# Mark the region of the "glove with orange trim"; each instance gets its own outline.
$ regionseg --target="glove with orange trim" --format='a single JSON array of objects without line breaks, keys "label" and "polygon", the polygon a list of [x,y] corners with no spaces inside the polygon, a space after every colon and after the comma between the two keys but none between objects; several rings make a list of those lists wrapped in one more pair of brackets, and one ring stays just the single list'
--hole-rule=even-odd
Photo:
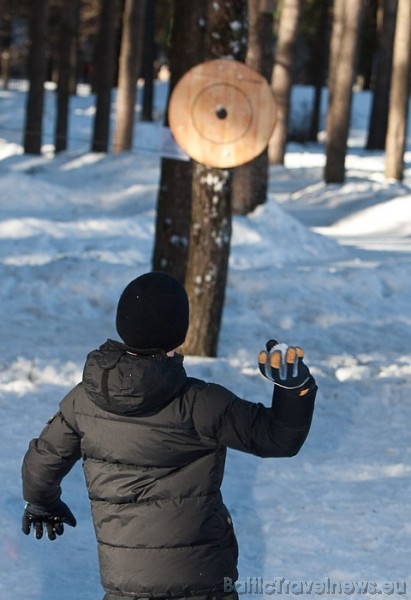
[{"label": "glove with orange trim", "polygon": [[295,346],[288,346],[275,340],[269,340],[266,345],[266,350],[261,351],[258,356],[258,363],[260,371],[264,377],[272,381],[278,386],[290,390],[295,390],[299,396],[303,396],[309,392],[315,382],[308,368],[303,361],[304,353],[301,347]]}]

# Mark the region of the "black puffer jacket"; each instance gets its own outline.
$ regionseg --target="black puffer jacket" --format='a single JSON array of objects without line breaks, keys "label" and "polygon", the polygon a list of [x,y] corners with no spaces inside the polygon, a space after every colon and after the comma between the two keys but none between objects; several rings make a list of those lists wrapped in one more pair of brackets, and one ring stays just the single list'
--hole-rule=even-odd
[{"label": "black puffer jacket", "polygon": [[45,506],[50,505],[60,497],[60,482],[75,462],[82,456],[98,544],[102,584],[107,591],[128,597],[183,596],[223,590],[224,577],[237,578],[237,545],[230,517],[220,493],[227,447],[262,456],[292,456],[299,451],[309,430],[316,388],[303,398],[278,390],[272,409],[240,399],[223,387],[187,377],[181,355],[170,358],[161,355],[153,357],[136,356],[124,345],[110,340],[99,349],[90,353],[85,366],[83,380],[62,401],[59,412],[51,421],[38,439],[32,441],[23,463],[23,493],[26,501]]}]

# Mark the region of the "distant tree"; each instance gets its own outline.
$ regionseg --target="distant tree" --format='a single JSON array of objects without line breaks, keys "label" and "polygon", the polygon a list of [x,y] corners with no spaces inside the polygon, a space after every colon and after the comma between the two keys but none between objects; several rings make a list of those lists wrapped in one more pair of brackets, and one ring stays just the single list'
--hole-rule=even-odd
[{"label": "distant tree", "polygon": [[154,80],[154,65],[156,57],[155,31],[156,21],[156,0],[149,0],[146,7],[146,11],[144,31],[144,38],[142,63],[142,77],[144,81],[142,108],[141,121],[153,121]]},{"label": "distant tree", "polygon": [[302,6],[302,0],[283,0],[274,63],[272,79],[272,86],[277,105],[277,119],[275,127],[269,143],[268,149],[269,161],[274,164],[283,164],[286,146],[291,93],[294,53],[298,32]]},{"label": "distant tree", "polygon": [[112,92],[115,67],[115,53],[117,5],[117,0],[100,0],[100,7],[99,26],[96,45],[94,64],[94,90],[96,94],[96,110],[94,121],[92,144],[91,148],[92,152],[108,152],[109,143],[110,121]]},{"label": "distant tree", "polygon": [[77,35],[79,23],[79,16],[80,4],[79,0],[70,0],[70,2],[64,2],[61,9],[58,61],[57,107],[56,115],[55,136],[55,152],[66,151],[67,145],[68,128],[69,116],[69,102],[71,93],[75,85],[76,79],[77,57]]},{"label": "distant tree", "polygon": [[48,0],[32,0],[29,18],[29,43],[28,64],[29,90],[27,97],[25,125],[24,130],[24,152],[30,154],[41,154],[44,93],[44,85],[46,77],[47,62]]},{"label": "distant tree", "polygon": [[328,54],[330,33],[329,29],[330,17],[330,12],[332,0],[320,0],[320,2],[313,2],[311,6],[311,25],[312,29],[311,38],[311,69],[312,83],[314,87],[314,92],[312,108],[310,118],[310,124],[308,136],[308,140],[316,143],[320,127],[322,97],[326,76],[328,60]]},{"label": "distant tree", "polygon": [[[156,58],[156,67],[157,69],[160,63],[168,63],[168,54],[170,47],[170,32],[172,21],[172,17],[174,10],[175,0],[154,0],[155,6],[155,36]],[[192,5],[195,12],[196,10],[195,5],[199,0],[193,0]]]},{"label": "distant tree", "polygon": [[356,81],[356,86],[358,90],[370,90],[372,85],[375,57],[378,45],[378,33],[379,23],[378,25],[380,6],[381,0],[364,0],[364,4],[361,33],[358,40],[358,56],[356,70],[357,74]]},{"label": "distant tree", "polygon": [[0,74],[2,81],[2,85],[4,89],[8,89],[10,74],[11,45],[12,43],[12,0],[3,0],[0,4]]},{"label": "distant tree", "polygon": [[100,20],[101,6],[100,0],[81,0],[79,30],[78,34],[79,40],[79,54],[78,58],[79,66],[79,70],[78,77],[80,82],[93,85],[94,76],[94,57]]},{"label": "distant tree", "polygon": [[[154,270],[162,270],[173,275],[183,283],[185,279],[187,263],[192,191],[192,161],[185,161],[163,156],[161,163],[161,171],[156,216],[156,232],[152,263]],[[174,0],[169,58],[171,76],[169,86],[170,95],[181,77],[190,69],[203,60],[204,56],[204,35],[206,24],[206,0]],[[168,125],[167,115],[164,125]]]},{"label": "distant tree", "polygon": [[398,0],[381,0],[380,4],[378,24],[378,46],[375,58],[375,82],[373,86],[373,95],[371,113],[366,148],[369,150],[383,150],[385,146],[387,131],[392,65],[394,39]]},{"label": "distant tree", "polygon": [[118,153],[132,148],[135,116],[135,104],[137,92],[137,79],[142,67],[143,29],[147,0],[125,0],[123,16],[123,21],[119,67],[119,76],[116,109],[116,126],[114,134],[113,152]]},{"label": "distant tree", "polygon": [[[216,356],[225,295],[231,234],[231,211],[232,195],[230,169],[211,168],[194,161],[193,170],[193,194],[187,270],[185,282],[190,302],[190,327],[183,348],[183,353],[207,356]],[[207,6],[206,59],[228,58],[244,62],[246,53],[247,35],[247,1],[234,0],[217,3],[213,0],[208,0]],[[233,22],[238,27],[232,27]]]},{"label": "distant tree", "polygon": [[[277,4],[277,0],[248,0],[248,42],[246,60],[246,64],[259,72],[270,82],[273,67],[274,47],[274,15]],[[251,161],[234,169],[232,176],[232,206],[234,214],[247,214],[260,204],[266,202],[268,181],[268,149],[266,148],[260,155]]]},{"label": "distant tree", "polygon": [[386,148],[386,160],[385,177],[402,181],[404,165],[404,154],[406,139],[409,97],[410,89],[411,47],[411,2],[407,0],[399,0],[395,32],[392,76]]},{"label": "distant tree", "polygon": [[334,0],[333,21],[331,44],[331,57],[329,71],[329,105],[327,117],[327,138],[326,163],[324,176],[327,183],[342,183],[345,178],[345,160],[350,120],[353,87],[356,71],[357,47],[363,8],[363,0],[352,0],[348,2],[344,0]]}]

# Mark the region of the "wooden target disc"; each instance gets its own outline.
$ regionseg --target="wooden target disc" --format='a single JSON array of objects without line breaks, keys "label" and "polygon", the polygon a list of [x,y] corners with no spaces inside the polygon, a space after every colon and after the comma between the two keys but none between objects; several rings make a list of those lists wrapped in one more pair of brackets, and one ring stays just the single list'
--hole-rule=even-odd
[{"label": "wooden target disc", "polygon": [[170,128],[177,143],[189,156],[198,162],[212,167],[225,168],[238,166],[251,160],[261,153],[267,145],[275,125],[276,108],[271,87],[263,76],[245,64],[233,60],[223,59],[216,59],[198,65],[186,73],[176,85],[171,96],[169,106],[169,120]]}]

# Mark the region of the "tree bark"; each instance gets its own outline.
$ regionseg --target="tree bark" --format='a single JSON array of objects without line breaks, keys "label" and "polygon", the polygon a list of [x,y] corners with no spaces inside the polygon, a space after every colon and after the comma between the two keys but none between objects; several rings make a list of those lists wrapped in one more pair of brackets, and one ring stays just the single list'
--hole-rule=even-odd
[{"label": "tree bark", "polygon": [[0,73],[2,81],[2,85],[3,89],[8,89],[9,84],[10,72],[11,49],[12,37],[12,0],[4,0],[1,5],[2,16],[0,21],[1,25],[0,34]]},{"label": "tree bark", "polygon": [[116,107],[116,125],[113,144],[113,153],[132,150],[135,116],[135,106],[137,91],[137,80],[142,64],[142,50],[144,15],[146,7],[146,0],[125,0],[123,16],[123,23],[119,67],[119,76]]},{"label": "tree bark", "polygon": [[406,139],[410,83],[411,47],[411,3],[407,0],[399,0],[395,34],[392,77],[386,148],[386,161],[385,176],[390,179],[403,180],[404,156]]},{"label": "tree bark", "polygon": [[394,39],[398,0],[384,0],[383,7],[383,15],[382,22],[378,36],[378,49],[376,57],[376,76],[373,94],[373,98],[366,149],[370,150],[384,150],[387,132],[390,91],[392,68],[392,63]]},{"label": "tree bark", "polygon": [[[273,48],[274,44],[273,25],[276,1],[258,0],[248,0],[248,25],[249,31],[246,64],[260,73],[270,82],[273,65]],[[251,161],[234,169],[232,180],[232,207],[233,213],[243,215],[247,214],[266,201],[268,182],[268,147],[260,155]]]},{"label": "tree bark", "polygon": [[116,21],[116,0],[101,0],[100,9],[100,20],[95,57],[95,69],[94,90],[96,94],[96,111],[94,121],[92,144],[91,152],[107,152],[109,145],[111,103],[115,62],[115,43]]},{"label": "tree bark", "polygon": [[373,90],[373,95],[367,141],[366,146],[367,150],[384,150],[385,146],[385,140],[387,136],[388,114],[388,109],[390,101],[390,92],[392,68],[392,56],[394,45],[395,21],[397,13],[398,0],[383,0],[383,9],[379,9],[382,17],[378,26],[378,48],[374,59],[375,65],[374,69],[375,73],[375,80],[372,86]]},{"label": "tree bark", "polygon": [[69,102],[73,79],[76,67],[77,59],[77,35],[79,20],[79,0],[72,0],[63,4],[62,11],[60,29],[60,40],[58,62],[57,115],[56,113],[55,140],[55,153],[66,150],[69,120]]},{"label": "tree bark", "polygon": [[[157,202],[155,243],[152,262],[153,270],[161,270],[171,274],[184,284],[188,255],[188,243],[190,224],[192,189],[192,162],[163,157],[161,163],[161,171],[159,191]],[[206,0],[174,0],[173,28],[171,37],[170,60],[170,77],[169,93],[171,94],[176,84],[184,73],[202,61],[204,57],[204,37],[206,14]],[[164,125],[168,125],[167,116]]]},{"label": "tree bark", "polygon": [[142,113],[141,117],[142,121],[153,121],[154,80],[154,64],[156,56],[155,31],[156,0],[149,0],[146,6],[145,28],[144,39],[143,61],[142,68],[142,75],[144,82],[142,108]]},{"label": "tree bark", "polygon": [[324,175],[326,183],[342,183],[345,178],[345,160],[350,120],[353,87],[355,75],[356,55],[359,31],[363,7],[363,0],[351,0],[349,4],[344,0],[335,0],[334,5],[333,24],[331,44],[331,60],[329,74],[329,106],[327,118],[327,142],[326,163]]},{"label": "tree bark", "polygon": [[44,100],[44,85],[46,77],[47,57],[47,48],[48,0],[32,0],[31,6],[29,28],[29,41],[28,68],[30,88],[27,96],[26,115],[24,134],[24,152],[30,154],[41,154],[42,136],[43,106]]},{"label": "tree bark", "polygon": [[284,164],[284,160],[286,147],[288,128],[288,122],[292,82],[292,75],[295,45],[297,37],[302,5],[302,0],[283,0],[277,45],[275,56],[273,73],[272,78],[272,86],[277,106],[277,120],[268,147],[269,162],[273,164]]},{"label": "tree bark", "polygon": [[310,122],[309,141],[317,142],[318,134],[320,126],[321,111],[322,95],[327,68],[329,41],[329,19],[331,0],[323,0],[320,7],[320,13],[318,21],[318,33],[314,47],[316,68],[313,74],[314,80],[314,96]]},{"label": "tree bark", "polygon": [[183,348],[183,353],[207,356],[216,356],[225,294],[231,233],[231,205],[230,172],[226,170],[209,168],[199,163],[194,163],[193,178],[193,192],[192,223],[190,235],[189,258],[186,279],[186,287],[190,302],[190,327]]},{"label": "tree bark", "polygon": [[[183,353],[207,356],[216,356],[218,347],[218,340],[224,304],[231,236],[231,207],[232,201],[231,174],[229,170],[208,167],[195,162],[193,170],[193,188],[192,215],[189,240],[189,250],[187,272],[185,283],[190,302],[190,324],[187,337],[182,349]],[[208,23],[206,45],[206,59],[226,58],[244,61],[246,52],[247,30],[246,32],[247,10],[246,1],[235,0],[218,3],[208,0]],[[239,26],[232,27],[233,22]]]}]

